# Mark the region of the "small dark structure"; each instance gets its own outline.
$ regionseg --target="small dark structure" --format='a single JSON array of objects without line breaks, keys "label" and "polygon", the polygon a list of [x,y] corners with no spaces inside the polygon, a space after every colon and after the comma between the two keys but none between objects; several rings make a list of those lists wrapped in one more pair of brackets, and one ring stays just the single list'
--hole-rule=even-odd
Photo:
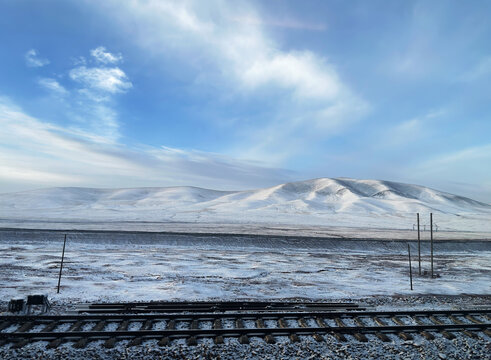
[{"label": "small dark structure", "polygon": [[28,295],[27,302],[27,314],[31,313],[32,306],[41,306],[41,312],[43,313],[47,312],[50,308],[51,306],[46,295]]},{"label": "small dark structure", "polygon": [[11,299],[8,305],[8,311],[11,312],[15,313],[16,312],[23,312],[25,307],[25,300],[23,299]]}]

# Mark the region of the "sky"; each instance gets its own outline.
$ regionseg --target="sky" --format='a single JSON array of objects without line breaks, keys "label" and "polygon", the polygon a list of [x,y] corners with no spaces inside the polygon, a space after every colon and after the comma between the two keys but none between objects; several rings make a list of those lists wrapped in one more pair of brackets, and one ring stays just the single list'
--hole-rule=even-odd
[{"label": "sky", "polygon": [[195,186],[228,190],[249,189],[320,177],[342,177],[389,180],[423,185],[491,203],[491,2],[487,1],[309,1],[131,0],[125,1],[59,0],[2,0],[0,6],[0,193],[56,186],[98,187],[103,188],[154,186]]}]

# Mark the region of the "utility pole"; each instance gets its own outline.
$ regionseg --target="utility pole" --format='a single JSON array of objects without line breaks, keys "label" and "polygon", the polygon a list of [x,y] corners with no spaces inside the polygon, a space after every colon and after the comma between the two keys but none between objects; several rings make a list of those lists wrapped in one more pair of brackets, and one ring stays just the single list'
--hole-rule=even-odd
[{"label": "utility pole", "polygon": [[64,242],[63,246],[61,262],[60,267],[59,277],[58,281],[57,292],[58,294],[60,291],[60,286],[62,271],[64,258],[64,254],[65,250],[66,242],[67,235],[65,234],[64,238]]},{"label": "utility pole", "polygon": [[420,220],[419,213],[417,213],[417,222],[418,240],[418,259],[419,271],[419,275],[421,275],[421,252],[420,235]]},{"label": "utility pole", "polygon": [[430,214],[430,233],[431,251],[431,276],[433,279],[434,275],[434,268],[433,249],[433,217],[431,212]]},{"label": "utility pole", "polygon": [[408,242],[408,251],[409,265],[410,281],[410,289],[413,290],[413,287],[412,272],[411,259],[410,246]]}]

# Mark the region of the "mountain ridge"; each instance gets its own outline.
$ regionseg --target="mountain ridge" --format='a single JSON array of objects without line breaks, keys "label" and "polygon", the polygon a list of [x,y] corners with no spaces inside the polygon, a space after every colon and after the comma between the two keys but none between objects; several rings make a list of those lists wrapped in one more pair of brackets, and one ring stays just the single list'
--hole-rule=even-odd
[{"label": "mountain ridge", "polygon": [[381,180],[360,180],[348,178],[319,178],[309,180],[285,183],[265,188],[237,191],[222,191],[189,186],[104,189],[72,187],[42,189],[13,193],[0,194],[0,223],[5,227],[11,225],[15,227],[30,223],[38,227],[83,228],[87,223],[102,228],[124,229],[130,227],[143,228],[150,222],[164,226],[171,223],[192,224],[241,224],[247,228],[255,225],[275,224],[281,226],[342,227],[366,229],[414,229],[415,214],[420,213],[424,225],[432,212],[440,229],[451,231],[482,231],[491,233],[491,205],[457,195],[422,186]]},{"label": "mountain ridge", "polygon": [[418,185],[382,180],[361,180],[344,178],[319,178],[286,183],[260,189],[232,191],[215,190],[192,186],[117,188],[112,189],[80,187],[54,187],[11,193],[0,194],[0,207],[8,206],[10,201],[13,208],[14,202],[26,205],[38,201],[45,208],[54,202],[64,206],[114,201],[140,203],[145,201],[150,202],[149,197],[155,200],[183,202],[203,203],[221,199],[227,202],[239,202],[244,200],[266,202],[290,202],[296,200],[325,203],[347,203],[372,199],[383,201],[417,201],[428,204],[450,205],[455,207],[491,209],[491,205],[465,197]]}]

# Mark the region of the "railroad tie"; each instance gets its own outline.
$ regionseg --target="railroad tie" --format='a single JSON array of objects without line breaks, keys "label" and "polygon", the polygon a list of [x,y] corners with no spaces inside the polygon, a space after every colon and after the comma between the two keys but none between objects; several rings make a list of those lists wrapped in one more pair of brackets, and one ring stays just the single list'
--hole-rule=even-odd
[{"label": "railroad tie", "polygon": [[278,320],[278,324],[280,328],[288,328],[288,326],[284,318],[279,318]]},{"label": "railroad tie", "polygon": [[[239,337],[239,342],[242,344],[249,344],[249,339],[247,335],[244,334]],[[238,329],[243,329],[244,327],[243,320],[239,318],[235,320],[235,327]]]},{"label": "railroad tie", "polygon": [[[88,337],[84,337],[77,341],[73,346],[75,348],[79,348],[79,349],[87,347],[86,346],[90,340]],[[101,331],[105,328],[106,324],[106,321],[102,320],[97,323],[90,331]],[[76,326],[74,325],[75,330],[72,331],[78,331],[84,323],[80,322],[80,324],[76,323]]]},{"label": "railroad tie", "polygon": [[[266,334],[264,338],[265,342],[269,344],[274,344],[276,341],[273,335],[269,334]],[[256,327],[260,329],[262,328],[266,328],[263,319],[259,318],[256,321]]]},{"label": "railroad tie", "polygon": [[[467,324],[452,315],[448,315],[448,318],[453,322],[456,324],[462,325],[463,324]],[[466,330],[462,330],[463,333],[468,336],[475,339],[479,339],[479,336],[473,332]]]},{"label": "railroad tie", "polygon": [[[20,332],[20,333],[24,332],[28,332],[34,325],[35,323],[32,321],[25,323],[16,330],[15,332]],[[17,341],[11,347],[11,348],[16,349],[18,349],[22,347],[28,343],[29,341],[29,339],[21,339]]]},{"label": "railroad tie", "polygon": [[297,320],[300,327],[304,328],[308,328],[310,326],[307,323],[305,318],[300,318]]},{"label": "railroad tie", "polygon": [[[63,343],[64,339],[63,337],[58,337],[50,342],[47,346],[48,349],[52,349],[56,348]],[[68,332],[78,331],[83,324],[83,322],[82,321],[78,321],[74,323],[73,323],[68,330]],[[79,342],[83,340],[82,338]],[[74,346],[78,344],[78,343],[74,345]]]},{"label": "railroad tie", "polygon": [[57,321],[53,321],[49,323],[40,331],[43,332],[50,332],[54,330],[60,323]]},{"label": "railroad tie", "polygon": [[[412,336],[411,335],[404,332],[398,332],[397,334],[401,339],[406,340],[412,340]],[[380,326],[387,326],[387,323],[382,319],[378,317],[373,317],[373,320]],[[404,325],[404,323],[399,319],[393,316],[392,321],[396,322],[396,324],[400,325]]]},{"label": "railroad tie", "polygon": [[[170,344],[170,340],[168,336],[164,336],[158,343],[159,346],[166,346]],[[166,330],[175,330],[175,320],[169,320],[167,324],[166,325]]]},{"label": "railroad tie", "polygon": [[[428,332],[423,330],[424,331],[420,331],[420,334],[426,338],[424,339],[430,340],[434,340],[434,335]],[[415,316],[411,318],[419,325],[425,325],[425,323],[417,316]]]},{"label": "railroad tie", "polygon": [[[15,332],[25,332],[32,328],[34,324],[33,322],[27,322],[18,328]],[[21,339],[17,341],[10,347],[13,349],[18,349],[22,347],[28,343],[29,341],[26,339]]]},{"label": "railroad tie", "polygon": [[[363,342],[368,342],[368,340],[366,336],[364,334],[356,332],[357,333],[353,333],[353,335],[358,341]],[[356,317],[354,317],[354,321],[359,325],[359,323],[363,323],[361,320]],[[346,326],[342,319],[338,318],[337,319],[339,320],[338,324],[343,324],[339,326]]]},{"label": "railroad tie", "polygon": [[15,331],[17,332],[27,332],[33,327],[35,323],[32,321],[24,323],[24,324],[20,327]]},{"label": "railroad tie", "polygon": [[[450,340],[455,339],[455,335],[444,330],[441,330],[440,333],[446,338]],[[444,325],[444,323],[439,320],[434,316],[429,316],[429,319],[434,323],[438,325]]]},{"label": "railroad tie", "polygon": [[[465,318],[466,318],[472,322],[476,324],[483,324],[483,322],[477,319],[471,315],[466,315]],[[491,337],[491,331],[489,329],[486,329],[482,330],[486,335]]]},{"label": "railroad tie", "polygon": [[[398,334],[401,338],[402,339],[406,341],[413,340],[413,338],[411,334],[404,332],[399,332]],[[395,316],[394,315],[391,319],[394,323],[400,326],[404,326],[405,324],[399,317]]]},{"label": "railroad tie", "polygon": [[[386,335],[379,332],[376,332],[375,335],[381,340],[385,342],[391,341],[390,340]],[[355,316],[353,319],[357,325],[362,327],[366,327],[366,325],[361,318]],[[368,340],[365,335],[365,342],[369,341]]]},{"label": "railroad tie", "polygon": [[[318,326],[324,328],[328,327],[322,318],[318,317],[316,317],[315,320]],[[319,334],[314,334],[313,336],[315,340],[319,342],[324,341],[324,338]]]},{"label": "railroad tie", "polygon": [[0,331],[1,331],[8,327],[12,324],[10,321],[5,321],[1,323],[0,324]]},{"label": "railroad tie", "polygon": [[[300,327],[304,328],[308,328],[310,327],[307,322],[305,318],[300,318],[297,320]],[[324,340],[322,336],[317,333],[315,333],[311,336],[317,341],[320,342]],[[319,319],[319,320],[323,322],[322,319]]]},{"label": "railroad tie", "polygon": [[[191,336],[186,339],[186,342],[188,346],[192,346],[197,345],[197,340],[195,336]],[[194,319],[191,323],[190,329],[195,330],[199,329],[199,324],[197,319]]]},{"label": "railroad tie", "polygon": [[[138,346],[142,344],[143,338],[141,337],[135,337],[129,342],[128,346]],[[140,330],[151,330],[153,325],[153,321],[149,319],[144,322],[141,327]]]},{"label": "railroad tie", "polygon": [[61,324],[57,321],[53,321],[49,323],[40,331],[44,333],[48,332],[52,332],[56,327],[60,325]]},{"label": "railroad tie", "polygon": [[[117,338],[116,337],[112,337],[108,339],[107,339],[104,344],[104,347],[108,348],[112,348],[114,347],[117,340]],[[118,326],[117,331],[123,331],[127,330],[129,323],[129,321],[127,320],[123,320]]]},{"label": "railroad tie", "polygon": [[[288,329],[289,327],[284,318],[280,318],[278,321],[279,327],[284,329]],[[300,340],[297,334],[293,333],[292,332],[289,336],[290,341],[293,342],[299,342]]]},{"label": "railroad tie", "polygon": [[[221,329],[223,328],[221,319],[218,318],[214,320],[212,327],[214,329]],[[215,335],[214,342],[216,344],[223,344],[224,342],[223,336],[221,335],[217,335],[216,337]]]},{"label": "railroad tie", "polygon": [[63,338],[62,337],[58,337],[50,342],[46,347],[48,348],[46,349],[52,349],[56,348],[63,342]]},{"label": "railroad tie", "polygon": [[[344,341],[348,341],[343,333],[339,333],[335,332],[333,334],[335,338],[339,341],[346,342]],[[345,325],[341,320],[339,317],[335,317],[334,320],[338,327],[345,327]]]},{"label": "railroad tie", "polygon": [[[375,334],[378,338],[384,342],[389,342],[391,341],[389,337],[385,334],[380,332],[376,332]],[[375,317],[372,318],[375,323],[380,326],[386,326],[386,323],[381,319],[375,316]]]}]

